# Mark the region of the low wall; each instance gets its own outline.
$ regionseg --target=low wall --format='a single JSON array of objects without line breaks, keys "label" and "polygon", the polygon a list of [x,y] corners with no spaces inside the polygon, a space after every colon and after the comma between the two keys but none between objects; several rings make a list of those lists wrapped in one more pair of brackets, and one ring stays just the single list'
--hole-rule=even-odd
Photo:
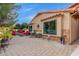
[{"label": "low wall", "polygon": [[[61,43],[60,37],[55,35],[56,36],[50,35],[52,36],[48,35],[43,35],[43,39],[48,39],[52,41],[54,41],[60,43]],[[70,35],[66,34],[68,36],[64,37],[65,41],[64,40],[65,44],[70,44],[71,43],[69,37],[69,36]]]}]

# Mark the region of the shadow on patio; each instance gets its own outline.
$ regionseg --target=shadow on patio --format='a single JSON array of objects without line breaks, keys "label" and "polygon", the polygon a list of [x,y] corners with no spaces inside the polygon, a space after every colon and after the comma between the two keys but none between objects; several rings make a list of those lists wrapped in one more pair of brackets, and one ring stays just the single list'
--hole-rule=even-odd
[{"label": "shadow on patio", "polygon": [[73,41],[72,45],[79,45],[79,39],[78,39],[74,41]]}]

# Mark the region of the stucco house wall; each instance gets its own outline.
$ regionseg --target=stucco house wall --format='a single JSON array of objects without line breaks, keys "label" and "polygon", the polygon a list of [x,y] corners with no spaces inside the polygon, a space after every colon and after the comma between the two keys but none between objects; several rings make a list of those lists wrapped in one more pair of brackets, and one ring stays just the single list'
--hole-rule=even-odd
[{"label": "stucco house wall", "polygon": [[79,38],[79,19],[77,19],[73,17],[71,17],[71,42]]},{"label": "stucco house wall", "polygon": [[[78,12],[77,14],[73,13],[75,15],[72,16],[71,14],[69,15],[70,19],[70,35],[71,43],[78,39],[79,39],[79,18]],[[75,11],[79,12],[78,9],[79,11],[79,3],[77,3],[73,5],[69,8]],[[76,16],[78,17],[78,18],[73,17]]]},{"label": "stucco house wall", "polygon": [[[58,13],[52,13],[42,14],[37,17],[32,21],[33,25],[32,26],[33,30],[37,31],[35,32],[40,32],[42,34],[51,36],[53,40],[53,36],[58,37],[61,37],[62,33],[64,37],[65,36],[66,36],[65,40],[66,42],[70,42],[70,21],[69,12],[65,12],[65,14],[64,12],[62,17],[62,15],[56,16],[46,20],[42,21],[40,20],[47,18],[45,17],[53,16]],[[43,26],[44,22],[52,21],[53,20],[57,20],[57,25],[56,23],[57,31],[57,35],[52,35],[54,34],[50,35],[52,34],[44,34],[43,31]],[[39,23],[39,29],[37,26]],[[59,42],[59,38],[55,41],[57,41],[58,40]],[[63,30],[63,34],[62,32]]]},{"label": "stucco house wall", "polygon": [[[53,40],[55,39],[55,40],[60,42],[60,38],[63,35],[65,40],[65,43],[67,43],[69,44],[75,40],[79,38],[79,18],[74,18],[74,16],[72,16],[71,12],[73,12],[74,15],[74,12],[77,8],[79,8],[79,4],[75,4],[75,5],[70,7],[69,9],[72,11],[66,10],[63,11],[61,10],[61,11],[58,11],[56,12],[56,11],[53,11],[53,12],[44,12],[39,14],[37,14],[37,16],[33,19],[32,23],[34,24],[32,25],[32,29],[35,30],[37,32],[41,33],[41,34],[44,34],[44,35],[49,35],[50,37]],[[44,22],[52,21],[52,20],[57,20],[56,28],[57,28],[57,35],[53,35],[53,34],[45,34],[43,33],[43,24],[44,24]],[[57,15],[58,16],[52,17],[52,16],[54,16],[55,14],[62,13],[63,14],[63,16],[62,15]],[[39,28],[37,27],[39,23]],[[51,18],[47,18],[51,16]],[[43,19],[46,19],[46,20],[43,20]],[[75,14],[76,15],[76,14]],[[42,21],[43,20],[43,21]],[[56,39],[55,38],[56,38]]]},{"label": "stucco house wall", "polygon": [[63,20],[63,25],[62,23],[63,27],[63,36],[65,36],[65,42],[67,43],[71,43],[71,41],[70,34],[71,34],[70,30],[71,26],[70,14],[71,13],[68,12],[64,13]]},{"label": "stucco house wall", "polygon": [[[40,19],[36,20],[32,26],[32,31],[39,32],[41,33],[42,31],[42,25],[40,24],[42,24],[40,20],[38,20]],[[38,25],[39,23],[39,27],[38,29]]]},{"label": "stucco house wall", "polygon": [[[36,32],[43,33],[43,22],[42,24],[41,20],[47,18],[56,14],[57,13],[42,13],[44,14],[40,14],[36,17],[35,17],[31,23],[33,23],[32,26],[32,30],[34,31],[35,29]],[[37,27],[39,24],[39,28]]]}]

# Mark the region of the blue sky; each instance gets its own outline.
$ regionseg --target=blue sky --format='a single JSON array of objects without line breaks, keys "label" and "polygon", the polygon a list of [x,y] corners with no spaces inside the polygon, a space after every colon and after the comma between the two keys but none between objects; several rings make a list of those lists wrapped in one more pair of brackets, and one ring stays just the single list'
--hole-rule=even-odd
[{"label": "blue sky", "polygon": [[18,4],[21,8],[17,10],[17,11],[19,15],[17,18],[19,20],[16,22],[21,24],[24,23],[30,23],[30,22],[32,19],[37,13],[46,11],[51,10],[59,10],[68,8],[68,7],[73,4],[70,3],[18,3]]}]

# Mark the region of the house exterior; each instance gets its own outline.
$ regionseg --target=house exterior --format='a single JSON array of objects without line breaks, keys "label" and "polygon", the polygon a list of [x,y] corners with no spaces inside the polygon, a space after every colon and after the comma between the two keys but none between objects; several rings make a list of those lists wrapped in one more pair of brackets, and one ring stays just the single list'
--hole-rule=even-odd
[{"label": "house exterior", "polygon": [[45,12],[38,13],[32,20],[31,22],[32,30],[33,31],[35,31],[37,33],[41,33],[43,35],[49,36],[51,40],[55,41],[60,42],[60,39],[61,37],[65,39],[64,40],[66,44],[70,44],[75,40],[79,38],[79,3],[75,3],[77,4],[74,4],[67,9],[63,10],[52,10]]}]

